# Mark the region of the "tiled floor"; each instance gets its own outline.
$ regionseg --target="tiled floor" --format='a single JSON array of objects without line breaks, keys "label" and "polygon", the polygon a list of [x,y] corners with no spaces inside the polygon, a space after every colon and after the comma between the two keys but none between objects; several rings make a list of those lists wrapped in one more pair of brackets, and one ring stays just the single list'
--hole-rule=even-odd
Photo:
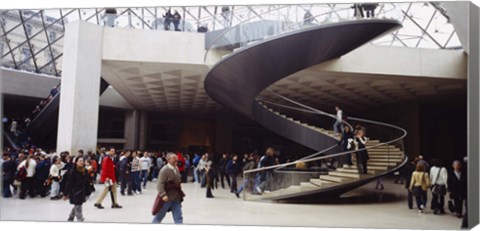
[{"label": "tiled floor", "polygon": [[[405,190],[403,185],[394,184],[392,179],[384,179],[385,191],[374,190],[375,182],[368,184],[345,195],[350,198],[319,204],[291,204],[268,202],[254,202],[238,199],[226,189],[220,189],[212,191],[216,198],[210,199],[205,198],[205,190],[197,184],[189,183],[183,185],[186,196],[183,206],[184,224],[260,225],[275,226],[332,227],[353,227],[411,229],[459,229],[461,220],[450,214],[436,216],[429,210],[424,214],[419,214],[416,209],[410,210],[406,206]],[[103,186],[97,185],[97,190],[84,205],[83,212],[87,222],[144,223],[150,223],[152,219],[150,212],[156,193],[154,182],[150,182],[142,195],[128,196],[118,196],[123,209],[110,209],[111,199],[107,196],[103,204],[106,208],[102,210],[95,208],[93,204]],[[0,200],[0,220],[57,221],[65,221],[72,207],[67,201],[52,201],[40,198],[21,200],[14,198]],[[163,223],[173,223],[172,215],[168,213]]]}]

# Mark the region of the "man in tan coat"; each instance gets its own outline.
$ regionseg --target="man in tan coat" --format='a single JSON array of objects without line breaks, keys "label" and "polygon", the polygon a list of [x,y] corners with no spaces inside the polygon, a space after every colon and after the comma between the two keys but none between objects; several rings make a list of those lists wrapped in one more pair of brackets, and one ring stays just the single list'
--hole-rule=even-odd
[{"label": "man in tan coat", "polygon": [[[161,223],[167,212],[171,210],[175,224],[183,224],[183,218],[182,214],[181,203],[183,200],[183,196],[180,188],[181,178],[180,172],[177,166],[178,160],[178,156],[174,153],[167,153],[167,164],[160,171],[158,179],[157,188],[159,194],[162,198],[164,202],[163,206],[160,210],[154,217],[152,223]],[[174,185],[177,187],[170,187]]]}]

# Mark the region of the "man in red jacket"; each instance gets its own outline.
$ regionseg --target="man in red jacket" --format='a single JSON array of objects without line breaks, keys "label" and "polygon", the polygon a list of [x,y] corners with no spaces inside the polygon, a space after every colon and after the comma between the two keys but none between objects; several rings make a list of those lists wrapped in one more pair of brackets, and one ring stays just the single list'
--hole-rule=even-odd
[{"label": "man in red jacket", "polygon": [[116,190],[117,186],[116,184],[115,167],[112,159],[115,154],[115,149],[113,148],[112,147],[105,157],[102,162],[102,168],[100,182],[102,182],[106,185],[103,191],[94,206],[100,209],[104,208],[101,204],[104,199],[109,191],[112,193],[112,208],[122,208],[122,206],[118,205],[117,200]]},{"label": "man in red jacket", "polygon": [[177,152],[178,162],[178,164],[177,165],[181,175],[181,181],[182,183],[186,183],[187,181],[187,176],[186,161],[181,152]]}]

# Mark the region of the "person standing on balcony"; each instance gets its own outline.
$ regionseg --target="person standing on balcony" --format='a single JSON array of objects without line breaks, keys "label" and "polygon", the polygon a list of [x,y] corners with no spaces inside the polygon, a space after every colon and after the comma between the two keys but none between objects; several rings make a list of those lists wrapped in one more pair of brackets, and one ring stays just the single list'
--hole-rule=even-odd
[{"label": "person standing on balcony", "polygon": [[312,25],[313,23],[312,24],[313,20],[313,16],[309,10],[308,9],[304,15],[304,25]]},{"label": "person standing on balcony", "polygon": [[180,31],[179,27],[180,21],[182,17],[180,15],[177,10],[175,10],[173,16],[172,15],[172,20],[174,25],[175,31]]},{"label": "person standing on balcony", "polygon": [[106,26],[110,27],[114,27],[115,25],[115,20],[117,16],[117,12],[115,8],[107,8],[105,11],[106,23],[105,21]]},{"label": "person standing on balcony", "polygon": [[343,111],[338,107],[340,106],[336,106],[335,108],[336,112],[336,120],[333,126],[334,132],[335,135],[339,133],[339,126],[340,128],[340,132],[343,132],[343,124],[342,120],[343,116]]},{"label": "person standing on balcony", "polygon": [[223,6],[221,9],[222,13],[221,13],[224,20],[223,21],[224,26],[225,28],[229,27],[230,23],[230,13],[231,15],[230,8],[227,6]]},{"label": "person standing on balcony", "polygon": [[170,25],[173,20],[173,15],[172,15],[170,10],[167,10],[167,11],[163,17],[164,19],[164,27],[165,31],[171,30],[170,29]]},{"label": "person standing on balcony", "polygon": [[367,18],[373,17],[371,18],[375,17],[375,9],[377,8],[378,4],[376,3],[365,3],[361,5],[363,5],[363,9],[367,12],[366,13]]},{"label": "person standing on balcony", "polygon": [[356,19],[360,18],[364,18],[363,5],[361,4],[352,4],[354,5],[350,8],[353,8],[354,9],[354,13],[353,17],[358,18]]}]

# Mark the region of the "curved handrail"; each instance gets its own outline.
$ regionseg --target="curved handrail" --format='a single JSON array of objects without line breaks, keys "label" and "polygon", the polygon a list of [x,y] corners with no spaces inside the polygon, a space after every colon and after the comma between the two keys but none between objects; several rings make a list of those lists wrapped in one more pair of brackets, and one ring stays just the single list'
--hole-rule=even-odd
[{"label": "curved handrail", "polygon": [[[239,23],[233,27],[227,28],[229,29],[216,36],[215,39],[211,42],[210,46],[214,44],[226,34],[237,28],[243,24],[248,22],[253,19],[257,18],[259,16],[253,16]],[[301,22],[295,22],[291,25],[285,29],[282,29],[280,32],[273,35],[267,36],[269,37],[279,35],[283,33],[289,32],[295,28],[295,26],[302,25],[304,24],[303,18]],[[278,10],[289,7],[292,7],[292,5],[283,5],[283,7],[278,8],[265,12],[259,15],[264,15],[272,12]],[[312,20],[324,15],[331,14],[332,12],[333,11],[328,11],[330,12],[327,12],[315,15],[309,18],[310,19]],[[210,48],[205,52],[204,57],[204,62],[206,62],[208,55],[213,48]],[[350,8],[343,8],[345,9],[340,9],[341,11],[344,10],[350,10]]]},{"label": "curved handrail", "polygon": [[[249,170],[248,170],[243,173],[253,173],[273,169],[281,168],[289,166],[296,164],[300,162],[310,162],[315,161],[337,157],[352,153],[370,149],[390,144],[398,141],[402,139],[407,136],[407,131],[400,127],[394,125],[388,124],[381,122],[364,119],[352,117],[349,119],[378,125],[383,126],[390,127],[399,130],[403,133],[400,137],[386,142],[377,144],[369,147],[362,148],[362,149],[346,151],[313,158],[296,160],[292,162],[281,164],[265,167]],[[316,109],[313,113],[318,114],[329,114]],[[316,152],[309,156],[314,156],[324,153],[323,149],[322,151]],[[294,101],[289,99],[289,101],[296,102]]]},{"label": "curved handrail", "polygon": [[[242,21],[236,25],[232,27],[230,27],[226,30],[214,38],[214,40],[209,44],[212,45],[216,43],[216,42],[226,34],[237,28],[245,23],[249,22],[254,19],[259,18],[257,17],[259,16],[255,15]],[[289,7],[292,7],[289,5],[282,5],[281,7],[269,10],[258,15],[260,15],[260,16],[268,14],[274,11]],[[211,49],[208,49],[204,55],[204,62],[206,62],[208,54]]]},{"label": "curved handrail", "polygon": [[[272,35],[268,35],[265,37],[270,37],[282,34],[293,30],[299,26],[305,25],[308,26],[319,25],[323,23],[313,24],[305,24],[305,18],[303,18],[298,21],[294,22],[286,28],[280,30],[278,33]],[[258,18],[258,16],[256,15],[240,22],[233,27],[228,28],[228,29],[217,36],[215,38],[210,44],[211,45],[216,44],[218,40],[222,38],[226,34],[237,28],[243,24],[248,22],[253,19]],[[318,22],[317,18],[326,15],[332,14],[334,11],[340,19],[344,19],[337,13],[344,11],[349,11],[352,9],[350,5],[348,7],[337,9],[310,16],[308,19],[313,21],[314,20]],[[285,5],[279,8],[270,10],[261,14],[259,16],[270,13],[274,11],[289,7],[294,7],[298,5]],[[204,57],[204,62],[206,63],[208,55],[212,49],[212,47],[205,52]],[[350,15],[345,18],[347,20],[356,20],[359,18],[354,16],[350,17]],[[389,11],[385,11],[384,14],[390,13]],[[290,20],[284,20],[287,22]],[[332,23],[331,21],[326,23]]]},{"label": "curved handrail", "polygon": [[[317,112],[317,114],[325,115],[335,119],[337,119],[337,117],[335,115],[327,113],[306,105],[300,103],[292,100],[276,93],[268,89],[266,90],[276,96],[281,98],[287,101],[297,105],[308,109],[313,111]],[[348,125],[353,132],[353,128],[352,125],[345,120],[342,119],[342,122]]]}]

